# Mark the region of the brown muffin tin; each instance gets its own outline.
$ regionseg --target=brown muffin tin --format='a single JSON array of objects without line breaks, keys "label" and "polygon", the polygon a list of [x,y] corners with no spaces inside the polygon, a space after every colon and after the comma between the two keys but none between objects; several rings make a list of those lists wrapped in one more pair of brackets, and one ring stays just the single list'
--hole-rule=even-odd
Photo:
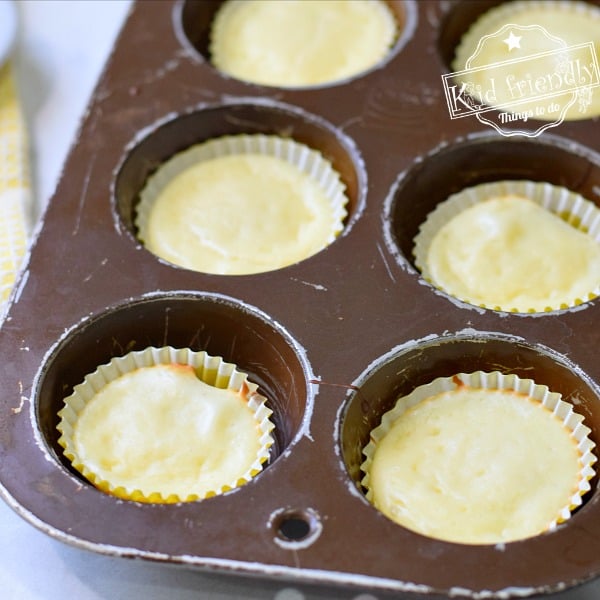
[{"label": "brown muffin tin", "polygon": [[[207,61],[208,28],[218,1],[167,0],[135,3],[95,91],[55,193],[44,216],[0,333],[1,361],[0,477],[2,497],[22,516],[53,537],[96,552],[182,565],[228,574],[245,574],[424,597],[508,598],[569,589],[600,574],[600,493],[595,479],[582,507],[554,532],[501,546],[467,546],[428,539],[392,523],[368,504],[360,487],[362,452],[370,430],[398,396],[438,376],[482,369],[516,373],[561,393],[585,418],[593,440],[600,445],[600,363],[597,359],[600,299],[573,309],[540,315],[509,314],[479,309],[448,297],[423,281],[413,264],[412,241],[427,213],[450,194],[470,185],[500,179],[523,178],[566,186],[600,205],[599,119],[566,123],[536,138],[504,137],[473,119],[450,120],[441,82],[459,37],[476,16],[495,2],[391,2],[404,31],[389,59],[370,72],[337,85],[287,90],[243,83],[219,74]],[[260,386],[274,412],[276,446],[267,469],[244,487],[201,502],[152,506],[119,500],[96,490],[71,469],[58,446],[57,413],[65,396],[96,366],[126,352],[162,344],[203,349],[238,365]],[[330,247],[302,262],[274,272],[241,276],[208,275],[178,268],[156,258],[137,242],[132,219],[137,195],[148,175],[175,152],[211,137],[239,133],[270,133],[290,136],[323,152],[341,173],[351,202],[344,232]]]}]

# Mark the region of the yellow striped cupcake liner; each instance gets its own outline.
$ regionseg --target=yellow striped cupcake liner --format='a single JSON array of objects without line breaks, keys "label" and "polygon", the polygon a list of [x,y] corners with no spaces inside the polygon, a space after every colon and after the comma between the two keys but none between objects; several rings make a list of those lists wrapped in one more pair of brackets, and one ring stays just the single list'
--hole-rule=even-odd
[{"label": "yellow striped cupcake liner", "polygon": [[27,134],[13,72],[9,62],[0,67],[0,314],[3,314],[26,250],[30,231],[31,191],[28,152]]}]

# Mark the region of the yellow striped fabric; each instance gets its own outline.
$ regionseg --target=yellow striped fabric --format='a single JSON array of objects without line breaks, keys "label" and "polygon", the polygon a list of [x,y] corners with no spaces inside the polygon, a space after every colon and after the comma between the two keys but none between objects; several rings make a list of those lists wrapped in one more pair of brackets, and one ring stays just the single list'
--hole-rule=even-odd
[{"label": "yellow striped fabric", "polygon": [[0,68],[0,313],[3,313],[27,247],[30,230],[31,196],[27,134],[22,111],[20,105],[13,72],[9,62]]}]

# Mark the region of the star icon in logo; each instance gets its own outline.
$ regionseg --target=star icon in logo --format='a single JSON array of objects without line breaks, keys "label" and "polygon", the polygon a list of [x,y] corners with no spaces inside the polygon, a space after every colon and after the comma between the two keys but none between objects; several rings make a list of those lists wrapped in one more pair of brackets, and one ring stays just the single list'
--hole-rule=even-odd
[{"label": "star icon in logo", "polygon": [[506,39],[502,41],[507,44],[509,53],[511,50],[518,48],[520,49],[520,42],[522,38],[522,36],[516,36],[511,29],[508,39],[507,37]]}]

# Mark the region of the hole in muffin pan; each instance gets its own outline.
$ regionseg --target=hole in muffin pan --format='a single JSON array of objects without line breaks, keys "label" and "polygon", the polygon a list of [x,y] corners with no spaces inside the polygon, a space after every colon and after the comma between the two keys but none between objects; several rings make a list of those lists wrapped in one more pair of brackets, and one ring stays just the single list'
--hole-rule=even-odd
[{"label": "hole in muffin pan", "polygon": [[[515,337],[490,333],[448,336],[420,341],[392,350],[355,381],[358,391],[349,395],[340,419],[340,440],[343,459],[348,472],[357,489],[364,493],[361,483],[364,473],[359,469],[364,459],[362,451],[368,442],[370,431],[379,425],[383,414],[393,408],[398,398],[407,395],[419,386],[429,383],[439,377],[450,377],[461,372],[494,371],[515,375],[523,379],[532,379],[536,384],[545,385],[553,392],[560,393],[563,400],[572,404],[575,411],[584,417],[584,424],[591,429],[590,438],[597,446],[600,439],[600,408],[598,388],[569,361],[547,348],[531,345]],[[596,494],[598,474],[591,481],[591,490],[583,497],[583,506]]]},{"label": "hole in muffin pan", "polygon": [[[183,42],[187,44],[207,62],[211,64],[210,35],[212,23],[218,10],[225,0],[185,0],[176,6],[175,23],[180,29],[180,34]],[[315,86],[305,86],[304,89],[338,86],[363,76],[383,66],[396,55],[400,52],[413,32],[416,25],[416,11],[412,2],[404,0],[383,0],[395,18],[398,30],[397,39],[384,58],[377,64],[367,70],[349,78]],[[259,85],[240,81],[242,85]]]},{"label": "hole in muffin pan", "polygon": [[322,525],[318,515],[313,509],[305,509],[289,508],[277,511],[272,515],[271,522],[271,527],[275,534],[275,542],[280,546],[287,549],[297,549],[301,547],[305,547],[313,543],[321,533]]},{"label": "hole in muffin pan", "polygon": [[58,411],[63,407],[63,400],[85,376],[115,357],[151,346],[170,346],[204,351],[213,356],[219,356],[234,364],[259,386],[259,392],[267,397],[267,405],[273,412],[271,419],[275,426],[273,433],[275,442],[271,449],[270,464],[294,441],[312,401],[307,384],[307,367],[290,338],[256,311],[222,296],[181,294],[169,296],[153,296],[115,307],[74,328],[56,346],[41,369],[36,388],[35,415],[43,439],[55,457],[77,477],[81,477],[72,467],[58,443]]},{"label": "hole in muffin pan", "polygon": [[305,519],[300,516],[289,516],[284,518],[279,525],[278,530],[281,537],[286,540],[293,541],[300,541],[306,538],[310,531],[310,524]]},{"label": "hole in muffin pan", "polygon": [[447,145],[418,160],[400,176],[386,202],[384,221],[388,243],[393,254],[397,255],[398,249],[408,262],[416,270],[413,253],[415,237],[428,214],[451,195],[463,189],[483,183],[506,180],[525,180],[548,183],[567,188],[598,205],[598,198],[593,186],[600,178],[600,156],[591,150],[568,140],[548,134],[534,140],[527,138],[504,138],[486,134],[476,136]]},{"label": "hole in muffin pan", "polygon": [[292,139],[320,152],[332,165],[346,187],[345,193],[348,198],[347,214],[341,236],[345,233],[356,218],[364,201],[366,175],[362,161],[352,141],[323,120],[288,105],[265,101],[255,101],[206,107],[183,114],[160,123],[142,139],[136,142],[128,152],[117,173],[114,183],[114,200],[116,204],[116,212],[125,227],[134,238],[137,234],[135,223],[135,212],[140,193],[149,177],[166,161],[176,154],[196,144],[227,135],[250,134],[274,135]]}]

